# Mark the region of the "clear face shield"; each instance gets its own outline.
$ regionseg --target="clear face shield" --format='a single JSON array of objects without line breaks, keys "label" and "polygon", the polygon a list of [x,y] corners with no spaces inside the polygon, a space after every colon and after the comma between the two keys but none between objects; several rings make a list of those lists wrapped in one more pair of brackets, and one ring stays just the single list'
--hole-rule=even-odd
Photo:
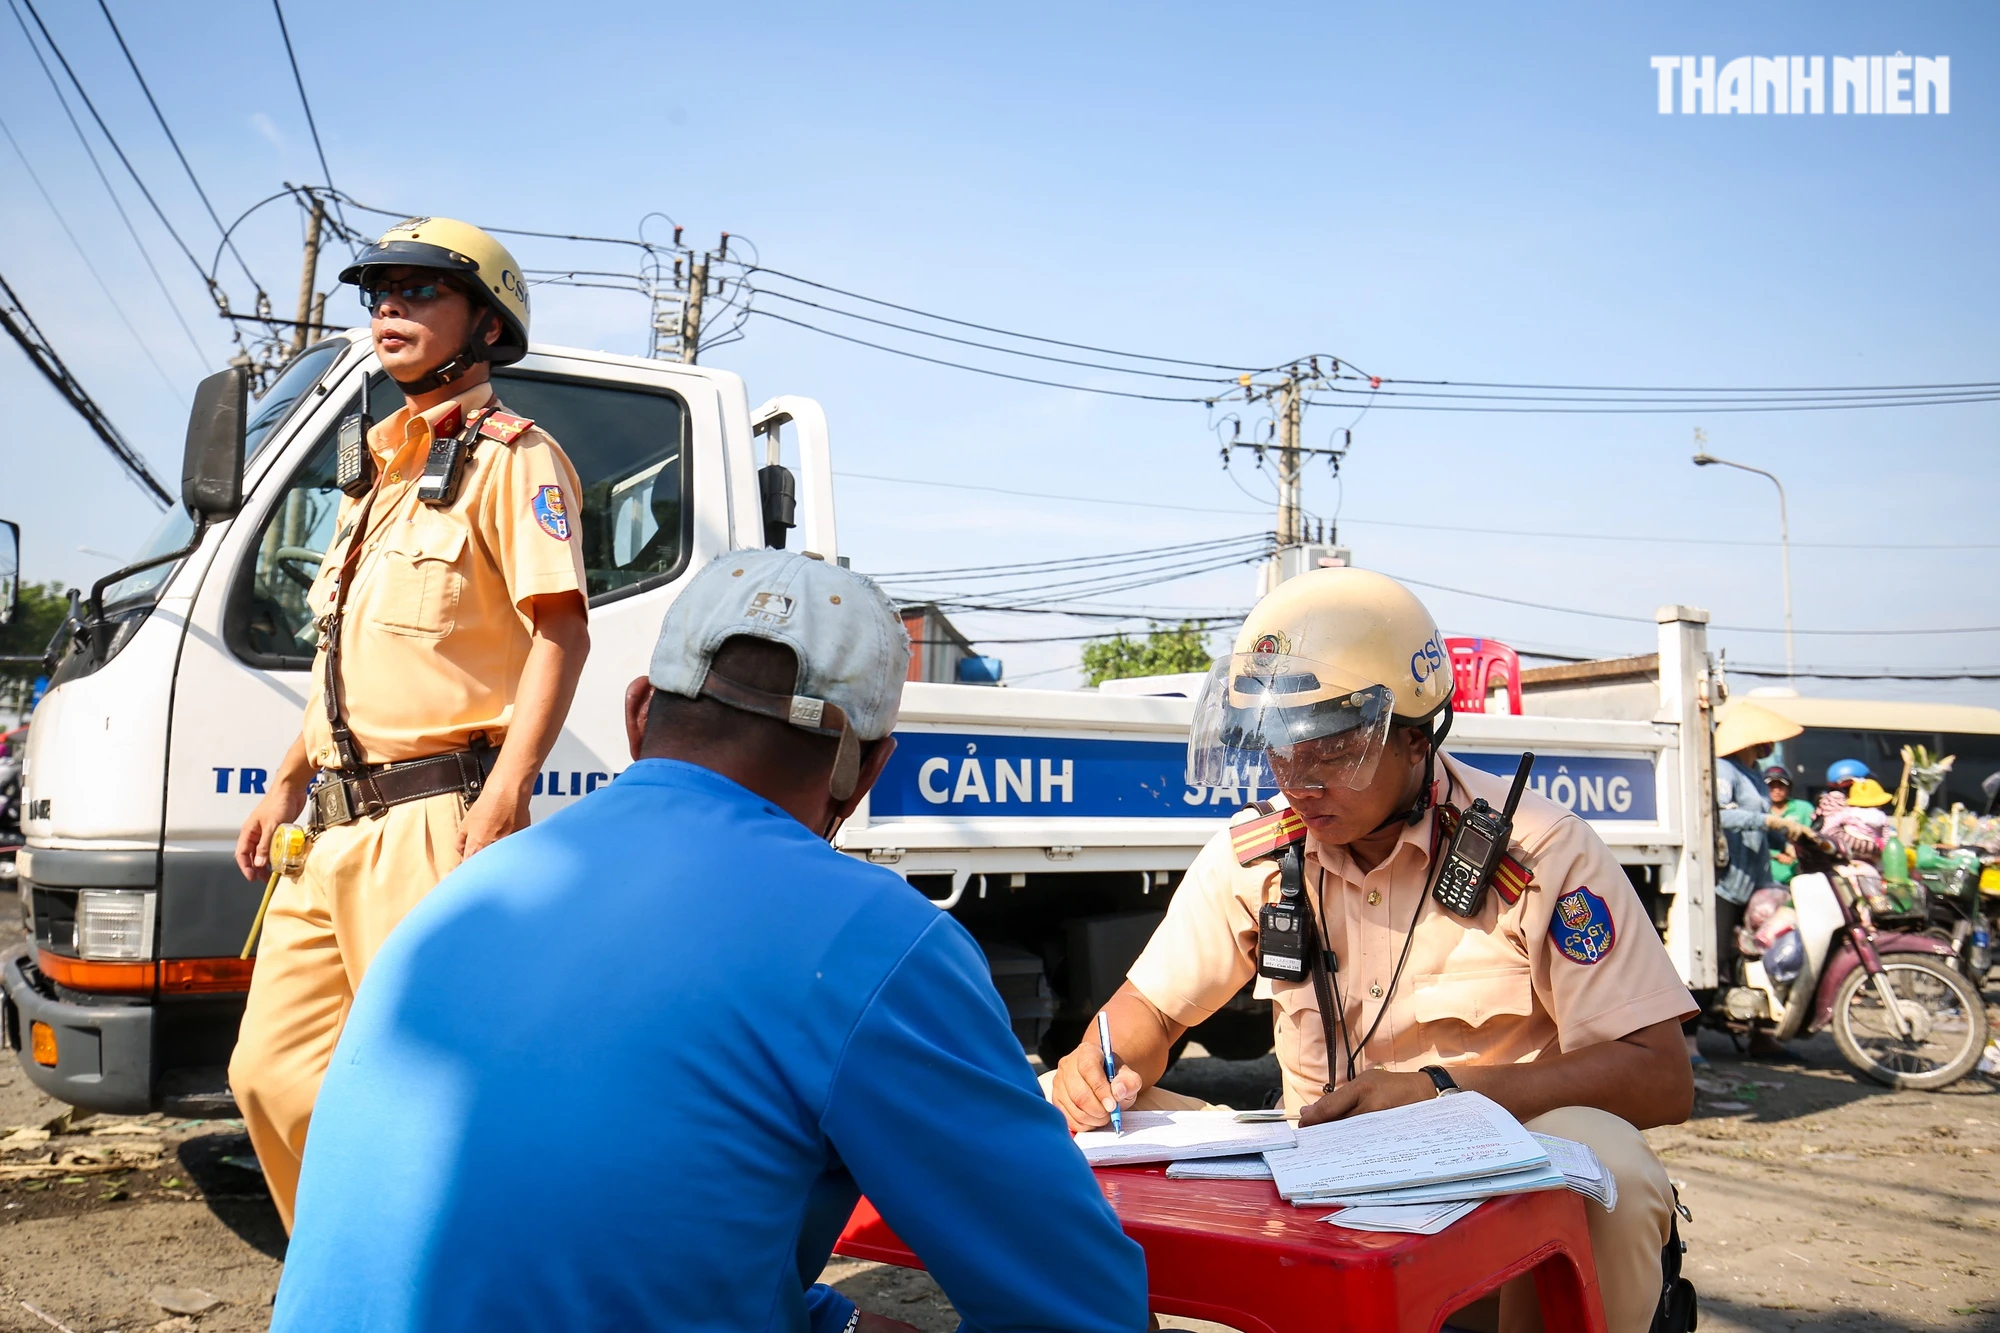
[{"label": "clear face shield", "polygon": [[1394,693],[1386,686],[1360,680],[1327,663],[1284,653],[1236,653],[1214,664],[1196,707],[1189,742],[1186,779],[1197,787],[1274,788],[1301,794],[1363,789],[1373,780],[1387,742],[1393,719]]}]

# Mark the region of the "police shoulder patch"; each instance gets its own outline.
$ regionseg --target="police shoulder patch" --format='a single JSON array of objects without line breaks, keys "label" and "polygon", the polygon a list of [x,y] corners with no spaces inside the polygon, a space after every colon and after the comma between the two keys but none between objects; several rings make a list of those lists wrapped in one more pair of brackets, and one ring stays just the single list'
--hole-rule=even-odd
[{"label": "police shoulder patch", "polygon": [[1616,927],[1606,902],[1587,887],[1580,887],[1557,899],[1550,931],[1550,939],[1564,956],[1581,965],[1594,965],[1612,952],[1616,939]]},{"label": "police shoulder patch", "polygon": [[531,504],[533,514],[539,526],[552,537],[565,541],[569,539],[571,528],[566,501],[561,488],[554,484],[540,487]]},{"label": "police shoulder patch", "polygon": [[502,443],[510,443],[534,424],[533,420],[513,416],[503,412],[493,412],[485,417],[480,426],[479,433],[482,437],[493,439]]}]

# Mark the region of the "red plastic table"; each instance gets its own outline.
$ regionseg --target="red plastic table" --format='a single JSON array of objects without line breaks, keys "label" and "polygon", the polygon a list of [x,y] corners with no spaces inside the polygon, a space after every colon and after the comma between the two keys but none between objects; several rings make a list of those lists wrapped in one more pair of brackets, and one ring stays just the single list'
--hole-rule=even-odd
[{"label": "red plastic table", "polygon": [[[1352,1232],[1320,1221],[1331,1208],[1296,1208],[1280,1199],[1269,1181],[1169,1181],[1158,1167],[1098,1170],[1098,1181],[1126,1231],[1146,1251],[1152,1311],[1211,1320],[1254,1333],[1302,1333],[1331,1329],[1436,1333],[1449,1313],[1532,1271],[1548,1333],[1606,1333],[1581,1197],[1563,1189],[1495,1198],[1436,1236]],[[835,1253],[904,1267],[923,1268],[864,1197],[842,1234]]]}]

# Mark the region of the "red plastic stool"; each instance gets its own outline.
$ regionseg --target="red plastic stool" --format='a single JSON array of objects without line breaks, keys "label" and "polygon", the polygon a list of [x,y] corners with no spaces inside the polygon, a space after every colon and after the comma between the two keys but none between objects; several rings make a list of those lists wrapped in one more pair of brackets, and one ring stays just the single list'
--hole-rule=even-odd
[{"label": "red plastic stool", "polygon": [[1503,676],[1511,714],[1522,714],[1519,656],[1514,649],[1497,641],[1479,638],[1452,638],[1444,641],[1452,664],[1454,681],[1453,709],[1461,713],[1483,713],[1488,712],[1495,669]]}]

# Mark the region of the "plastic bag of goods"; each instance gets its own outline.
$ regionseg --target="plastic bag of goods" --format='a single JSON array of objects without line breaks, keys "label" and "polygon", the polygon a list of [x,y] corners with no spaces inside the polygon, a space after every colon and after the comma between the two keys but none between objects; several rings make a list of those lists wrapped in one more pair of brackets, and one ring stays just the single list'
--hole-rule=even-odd
[{"label": "plastic bag of goods", "polygon": [[1790,904],[1790,894],[1787,889],[1774,887],[1757,889],[1746,902],[1742,924],[1751,931],[1757,931],[1778,911]]},{"label": "plastic bag of goods", "polygon": [[1788,988],[1802,972],[1806,959],[1803,943],[1796,929],[1786,931],[1771,942],[1763,954],[1762,965],[1766,975],[1775,983]]},{"label": "plastic bag of goods", "polygon": [[1779,937],[1796,929],[1797,919],[1795,909],[1786,905],[1769,917],[1756,931],[1754,937],[1759,948],[1767,953]]}]

